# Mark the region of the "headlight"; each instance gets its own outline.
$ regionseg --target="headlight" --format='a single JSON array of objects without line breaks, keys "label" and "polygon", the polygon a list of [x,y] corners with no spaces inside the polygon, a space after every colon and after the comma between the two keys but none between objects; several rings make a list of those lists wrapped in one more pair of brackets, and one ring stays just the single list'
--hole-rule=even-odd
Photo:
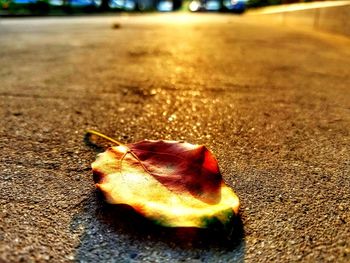
[{"label": "headlight", "polygon": [[198,11],[200,8],[200,2],[198,1],[192,1],[189,6],[189,10],[193,12]]}]

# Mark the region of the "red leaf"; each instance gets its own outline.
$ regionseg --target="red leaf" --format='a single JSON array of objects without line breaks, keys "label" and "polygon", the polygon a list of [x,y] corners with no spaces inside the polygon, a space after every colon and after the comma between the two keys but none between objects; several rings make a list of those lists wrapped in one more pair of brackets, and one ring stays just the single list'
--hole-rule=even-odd
[{"label": "red leaf", "polygon": [[131,152],[135,154],[146,170],[155,178],[169,189],[177,193],[189,193],[204,202],[212,204],[216,203],[220,201],[220,188],[222,179],[216,159],[212,154],[205,146],[173,141],[148,141],[143,141],[127,145]]}]

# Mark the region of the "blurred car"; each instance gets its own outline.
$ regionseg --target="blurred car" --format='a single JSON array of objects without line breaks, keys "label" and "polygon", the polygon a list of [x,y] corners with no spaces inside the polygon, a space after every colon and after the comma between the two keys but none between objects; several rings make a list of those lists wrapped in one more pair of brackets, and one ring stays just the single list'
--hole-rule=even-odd
[{"label": "blurred car", "polygon": [[167,0],[162,0],[158,2],[156,6],[156,9],[161,12],[166,12],[173,11],[174,9],[174,5],[173,1]]},{"label": "blurred car", "polygon": [[0,0],[0,6],[4,9],[8,9],[12,7],[27,8],[29,11],[36,12],[39,10],[45,10],[48,12],[50,8],[53,9],[61,9],[69,13],[74,12],[75,9],[95,10],[99,9],[102,10],[109,9],[113,9],[129,11],[148,11],[155,10],[163,12],[173,11],[181,7],[182,0]]},{"label": "blurred car", "polygon": [[221,9],[221,1],[219,0],[194,0],[190,2],[189,6],[189,10],[193,12],[204,11],[220,11]]},{"label": "blurred car", "polygon": [[13,1],[9,1],[13,4],[23,5],[30,4],[34,4],[38,2],[37,0],[11,0]]},{"label": "blurred car", "polygon": [[205,2],[205,10],[208,11],[220,11],[222,7],[222,5],[221,1],[217,0],[208,0],[206,1]]},{"label": "blurred car", "polygon": [[[66,0],[65,3],[71,7],[87,7],[100,8],[102,5],[102,0]],[[48,0],[51,1],[58,1],[56,0]]]},{"label": "blurred car", "polygon": [[58,6],[59,7],[64,5],[64,0],[49,0],[48,3],[52,6]]},{"label": "blurred car", "polygon": [[246,5],[246,0],[192,0],[189,5],[189,10],[193,12],[204,11],[215,11],[232,12],[241,13],[245,11]]},{"label": "blurred car", "polygon": [[160,11],[161,12],[168,12],[177,10],[181,8],[183,0],[156,0],[156,10]]},{"label": "blurred car", "polygon": [[137,11],[135,10],[143,11],[150,10],[154,9],[154,4],[153,0],[108,0],[108,7],[111,9],[120,9],[128,11]]},{"label": "blurred car", "polygon": [[243,13],[245,11],[246,7],[247,0],[223,0],[223,5],[224,11],[231,11],[237,13]]},{"label": "blurred car", "polygon": [[172,11],[181,6],[182,1],[180,0],[108,0],[108,7],[111,9],[121,9],[127,11],[140,11],[155,10],[159,11],[164,12]]}]

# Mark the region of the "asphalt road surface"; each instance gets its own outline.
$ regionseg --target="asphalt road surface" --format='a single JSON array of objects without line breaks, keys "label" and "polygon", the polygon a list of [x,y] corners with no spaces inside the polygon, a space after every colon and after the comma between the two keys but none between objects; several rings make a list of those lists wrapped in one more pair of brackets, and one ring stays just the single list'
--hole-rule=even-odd
[{"label": "asphalt road surface", "polygon": [[[349,150],[350,112],[350,40],[342,37],[273,25],[268,22],[243,16],[168,14],[164,15],[12,19],[0,20],[0,143],[1,147],[0,210],[0,262],[177,262],[350,262],[350,154]],[[84,143],[84,130],[93,128],[126,143],[146,139],[172,139],[207,145],[217,156],[224,179],[237,193],[241,201],[240,216],[231,235],[215,231],[200,231],[193,229],[168,229],[154,226],[125,208],[107,206],[94,187],[90,166],[100,148]],[[109,145],[102,141],[97,144],[103,148]]]}]

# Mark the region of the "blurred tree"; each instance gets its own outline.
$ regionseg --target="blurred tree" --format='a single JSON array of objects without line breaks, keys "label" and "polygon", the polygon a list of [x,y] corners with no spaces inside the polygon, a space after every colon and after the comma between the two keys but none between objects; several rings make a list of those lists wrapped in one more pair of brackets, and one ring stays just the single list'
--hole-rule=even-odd
[{"label": "blurred tree", "polygon": [[306,2],[310,2],[313,0],[248,0],[247,5],[249,7],[259,7],[273,5],[286,4],[295,3]]},{"label": "blurred tree", "polygon": [[275,5],[282,4],[282,1],[280,0],[248,0],[247,5],[249,7],[259,7],[271,5]]}]

